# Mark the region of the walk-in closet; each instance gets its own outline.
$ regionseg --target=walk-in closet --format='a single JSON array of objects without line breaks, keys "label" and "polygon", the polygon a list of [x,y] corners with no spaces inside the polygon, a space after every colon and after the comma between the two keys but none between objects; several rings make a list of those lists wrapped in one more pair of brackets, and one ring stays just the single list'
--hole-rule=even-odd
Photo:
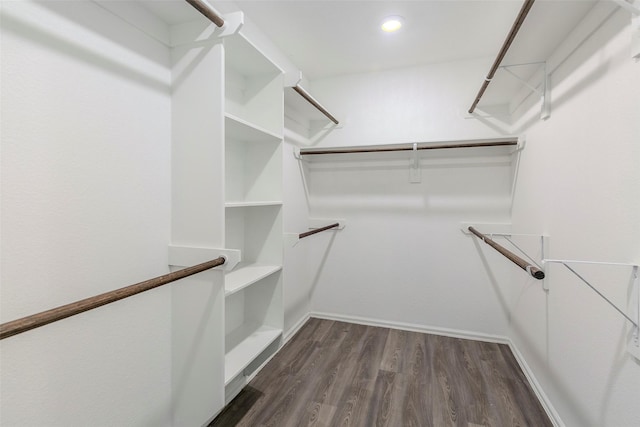
[{"label": "walk-in closet", "polygon": [[640,424],[640,0],[214,1],[210,0],[2,0],[0,14],[0,427],[132,426],[505,426],[632,427]]}]

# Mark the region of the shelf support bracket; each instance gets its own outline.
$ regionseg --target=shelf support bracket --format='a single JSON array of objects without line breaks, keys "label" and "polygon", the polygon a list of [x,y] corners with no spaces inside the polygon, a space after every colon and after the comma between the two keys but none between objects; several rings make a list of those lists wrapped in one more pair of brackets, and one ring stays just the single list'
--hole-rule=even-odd
[{"label": "shelf support bracket", "polygon": [[632,36],[631,45],[631,57],[636,60],[640,60],[640,0],[612,0],[617,5],[631,13],[631,25],[632,31],[631,38]]},{"label": "shelf support bracket", "polygon": [[[640,361],[640,291],[639,266],[636,264],[605,262],[582,261],[576,260],[550,259],[542,259],[543,265],[549,263],[560,263],[570,271],[627,320],[632,326],[632,332],[627,347],[630,354]],[[633,283],[630,298],[630,313],[627,314],[602,293],[584,277],[569,265],[571,263],[605,265],[632,266]]]},{"label": "shelf support bracket", "polygon": [[[640,285],[639,268],[636,264],[633,268],[634,282],[632,293],[632,316],[634,316],[636,320],[636,325],[633,331],[631,340],[628,345],[628,350],[636,359],[640,360]],[[633,293],[635,293],[635,302],[633,302]]]},{"label": "shelf support bracket", "polygon": [[[541,98],[541,112],[540,116],[541,120],[547,120],[550,116],[550,91],[549,76],[547,70],[547,66],[546,62],[530,62],[532,63],[513,64],[500,66],[499,68],[503,70],[519,81],[531,91],[538,94]],[[511,70],[511,68],[529,65],[535,65],[537,64],[542,64],[543,68],[543,75],[540,83],[538,86],[534,86],[517,74]]]}]

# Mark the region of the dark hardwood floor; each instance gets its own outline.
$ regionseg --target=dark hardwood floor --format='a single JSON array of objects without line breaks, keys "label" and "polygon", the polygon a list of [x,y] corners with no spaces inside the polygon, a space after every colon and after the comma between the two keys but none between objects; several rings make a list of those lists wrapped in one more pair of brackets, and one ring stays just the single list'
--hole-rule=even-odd
[{"label": "dark hardwood floor", "polygon": [[392,426],[396,427],[413,426],[548,426],[552,425],[507,345],[503,345],[312,318],[300,330],[209,426]]}]

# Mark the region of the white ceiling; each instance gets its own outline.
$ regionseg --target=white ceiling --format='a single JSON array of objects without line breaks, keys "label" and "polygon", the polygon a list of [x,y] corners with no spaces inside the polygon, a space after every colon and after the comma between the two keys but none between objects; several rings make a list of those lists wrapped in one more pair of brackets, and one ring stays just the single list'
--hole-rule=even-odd
[{"label": "white ceiling", "polygon": [[[522,0],[483,0],[369,1],[357,0],[343,1],[321,0],[241,0],[236,2],[246,14],[311,80],[328,76],[491,56],[495,57],[522,5]],[[584,16],[593,5],[595,0],[538,0],[533,6],[511,52],[504,62],[520,62],[546,59],[556,45]],[[398,33],[390,34],[381,32],[379,27],[383,18],[390,15],[399,15],[405,17],[405,25]],[[214,6],[223,4],[212,2]]]},{"label": "white ceiling", "polygon": [[[211,5],[223,14],[240,9],[271,39],[310,80],[331,76],[426,64],[477,58],[495,58],[522,5],[523,0],[424,0],[402,1],[367,0],[238,0],[233,2],[209,0]],[[510,64],[545,60],[594,5],[597,0],[536,0],[503,64]],[[197,19],[198,13],[183,0],[146,0],[142,2],[167,22],[173,23]],[[381,32],[379,27],[383,18],[390,15],[399,15],[405,17],[405,25],[399,32],[391,34]]]}]

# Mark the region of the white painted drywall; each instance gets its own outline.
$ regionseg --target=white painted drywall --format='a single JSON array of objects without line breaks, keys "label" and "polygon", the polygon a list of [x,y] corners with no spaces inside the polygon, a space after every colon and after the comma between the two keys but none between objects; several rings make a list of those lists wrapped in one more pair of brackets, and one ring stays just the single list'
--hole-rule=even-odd
[{"label": "white painted drywall", "polygon": [[[552,74],[552,114],[549,120],[535,123],[527,130],[527,149],[523,152],[515,195],[513,214],[513,229],[521,232],[547,233],[549,237],[548,256],[553,258],[640,263],[640,257],[640,118],[640,64],[630,58],[631,35],[630,14],[618,10]],[[629,323],[564,267],[556,264],[546,266],[549,292],[515,274],[506,286],[517,297],[509,299],[511,322],[509,335],[522,353],[566,425],[571,426],[640,426],[640,363],[625,352]],[[583,266],[573,266],[624,310],[628,310],[631,268],[627,267]],[[559,46],[560,51],[571,51],[565,46]],[[526,123],[526,112],[521,123]]]},{"label": "white painted drywall", "polygon": [[341,146],[432,141],[473,138],[483,138],[507,135],[510,131],[509,126],[495,119],[481,120],[470,118],[467,112],[473,97],[482,81],[477,79],[489,68],[491,61],[488,57],[475,60],[436,64],[364,74],[348,75],[313,81],[308,89],[319,98],[327,109],[341,121],[342,128],[334,131],[318,144],[324,146]]},{"label": "white painted drywall", "polygon": [[306,261],[309,245],[313,243],[308,239],[297,240],[296,235],[307,230],[309,214],[302,165],[294,156],[295,145],[285,138],[283,146],[283,225],[285,233],[284,249],[283,291],[284,305],[284,328],[285,332],[289,331],[308,315],[311,310],[311,293]]},{"label": "white painted drywall", "polygon": [[[309,243],[308,268],[311,282],[313,311],[411,324],[440,329],[471,331],[481,335],[505,335],[507,330],[506,306],[494,289],[496,278],[487,276],[482,262],[494,263],[505,276],[511,267],[490,253],[484,261],[478,254],[472,238],[460,232],[460,222],[468,221],[505,223],[510,219],[511,158],[490,150],[424,152],[420,153],[422,183],[409,183],[409,154],[347,155],[316,158],[308,161],[306,178],[308,185],[309,210],[312,217],[345,218],[348,224],[344,230],[319,236]],[[400,143],[505,136],[502,132],[477,120],[467,119],[464,112],[487,64],[485,59],[331,78],[313,82],[312,91],[320,95],[325,106],[341,120],[342,127],[331,132],[319,145],[333,146]]]},{"label": "white painted drywall", "polygon": [[[2,2],[1,169],[1,322],[8,321],[166,273],[170,218],[170,74],[168,49],[91,2]],[[9,426],[170,425],[171,391],[171,288],[155,290],[1,341],[0,424]]]},{"label": "white painted drywall", "polygon": [[[343,128],[335,130],[319,145],[336,146],[487,137],[513,132],[527,137],[518,172],[512,217],[508,206],[510,175],[499,162],[482,169],[460,165],[460,158],[423,161],[422,184],[408,184],[408,160],[365,155],[333,157],[329,160],[308,162],[306,174],[310,216],[346,217],[348,228],[337,233],[317,236],[308,249],[307,263],[314,311],[385,322],[412,323],[427,328],[467,331],[472,334],[498,334],[512,339],[565,425],[622,426],[639,425],[640,366],[625,351],[630,328],[623,318],[559,265],[547,266],[550,293],[543,292],[541,283],[523,274],[485,245],[459,234],[458,221],[508,222],[512,218],[514,232],[548,234],[547,256],[637,263],[639,238],[640,138],[640,66],[630,58],[630,15],[618,11],[601,26],[598,17],[588,16],[592,29],[574,32],[554,57],[551,119],[539,122],[539,105],[517,114],[523,118],[514,127],[496,121],[468,120],[461,114],[486,67],[480,60],[361,75],[344,76],[313,82],[312,91],[321,95],[324,104],[343,122]],[[583,272],[615,302],[627,310],[631,269],[584,267]],[[535,257],[542,255],[538,238],[524,236],[517,241]],[[609,16],[605,6],[594,12]]]}]

